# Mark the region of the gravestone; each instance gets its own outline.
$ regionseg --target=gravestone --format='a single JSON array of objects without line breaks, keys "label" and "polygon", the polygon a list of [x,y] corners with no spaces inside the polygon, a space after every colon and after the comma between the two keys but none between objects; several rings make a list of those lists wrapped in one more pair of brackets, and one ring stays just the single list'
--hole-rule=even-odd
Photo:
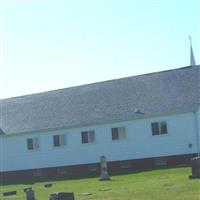
[{"label": "gravestone", "polygon": [[101,171],[100,176],[100,180],[99,178],[100,181],[105,180],[110,180],[107,169],[107,165],[106,156],[101,156],[100,159],[100,164],[101,168],[100,169]]},{"label": "gravestone", "polygon": [[26,200],[36,200],[34,190],[30,189],[28,190],[26,190]]},{"label": "gravestone", "polygon": [[74,197],[74,193],[72,192],[61,192],[57,193],[54,193],[50,195],[49,200],[75,200]]},{"label": "gravestone", "polygon": [[200,178],[200,157],[195,157],[191,159],[191,160],[192,175],[188,177],[191,178]]},{"label": "gravestone", "polygon": [[7,196],[16,195],[18,193],[15,191],[8,191],[10,192],[5,192],[4,191],[3,196]]},{"label": "gravestone", "polygon": [[56,197],[58,197],[57,194],[58,193],[52,193],[49,198],[49,200],[58,200],[58,198]]},{"label": "gravestone", "polygon": [[25,193],[27,190],[32,190],[32,187],[28,187],[23,189]]},{"label": "gravestone", "polygon": [[92,195],[92,193],[86,192],[82,193],[81,192],[80,196],[87,196]]},{"label": "gravestone", "polygon": [[113,190],[110,188],[102,188],[104,189],[100,189],[98,190],[103,192]]},{"label": "gravestone", "polygon": [[49,183],[47,184],[44,185],[45,188],[52,187],[52,183]]},{"label": "gravestone", "polygon": [[58,195],[58,200],[74,200],[74,193],[70,192],[59,192]]}]

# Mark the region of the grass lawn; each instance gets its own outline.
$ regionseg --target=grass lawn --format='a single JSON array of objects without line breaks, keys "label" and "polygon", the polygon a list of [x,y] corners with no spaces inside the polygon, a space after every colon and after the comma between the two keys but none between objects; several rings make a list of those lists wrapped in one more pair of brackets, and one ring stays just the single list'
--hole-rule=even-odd
[{"label": "grass lawn", "polygon": [[[0,186],[0,199],[3,200],[11,199],[18,200],[25,200],[25,196],[22,188],[28,187],[32,187],[36,192],[36,196],[37,200],[48,200],[50,194],[54,192],[74,192],[75,196],[75,200],[89,200],[87,199],[96,200],[200,200],[200,179],[195,179],[189,180],[187,176],[191,174],[191,168],[173,168],[169,169],[155,170],[146,172],[123,175],[112,176],[110,181],[99,181],[97,176],[96,178],[76,179],[72,180],[52,181],[53,186],[49,188],[44,188],[44,184],[47,182],[39,182],[32,184],[20,184]],[[2,192],[10,191],[13,190],[17,190],[17,195],[9,197],[3,197]],[[92,193],[92,195],[86,196],[81,196],[81,193]],[[100,191],[103,189],[106,191]]]}]

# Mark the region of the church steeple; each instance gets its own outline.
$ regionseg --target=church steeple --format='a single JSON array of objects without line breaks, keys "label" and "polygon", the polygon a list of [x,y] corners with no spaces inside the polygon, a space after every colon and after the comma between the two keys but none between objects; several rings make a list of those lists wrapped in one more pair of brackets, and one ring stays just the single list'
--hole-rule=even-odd
[{"label": "church steeple", "polygon": [[191,36],[189,36],[190,44],[190,66],[195,66],[196,64],[193,51],[192,44],[191,40],[192,40]]}]

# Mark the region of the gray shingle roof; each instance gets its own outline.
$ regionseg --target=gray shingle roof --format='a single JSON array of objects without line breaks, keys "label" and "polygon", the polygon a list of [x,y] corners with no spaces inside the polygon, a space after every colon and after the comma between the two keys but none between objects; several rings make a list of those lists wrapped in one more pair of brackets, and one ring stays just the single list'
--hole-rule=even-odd
[{"label": "gray shingle roof", "polygon": [[168,113],[177,113],[190,111],[196,109],[199,104],[199,87],[200,83],[199,78],[200,68],[198,65],[193,67],[187,67],[178,69],[130,77],[107,81],[90,84],[47,92],[12,98],[2,99],[2,106],[0,110],[1,114],[2,125],[1,129],[7,134],[26,132],[43,129],[48,129],[62,127],[80,126],[90,124],[101,123],[116,120],[125,120],[135,118],[138,114],[134,111],[138,109],[143,113],[145,117],[162,115]]}]

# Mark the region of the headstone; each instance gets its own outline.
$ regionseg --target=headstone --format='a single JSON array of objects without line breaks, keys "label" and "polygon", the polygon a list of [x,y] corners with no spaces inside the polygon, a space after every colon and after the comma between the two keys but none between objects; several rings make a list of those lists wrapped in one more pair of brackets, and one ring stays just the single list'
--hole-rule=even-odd
[{"label": "headstone", "polygon": [[34,190],[30,189],[28,190],[26,190],[26,200],[36,200],[34,192]]},{"label": "headstone", "polygon": [[48,187],[52,187],[52,184],[50,183],[46,184],[43,186],[47,188]]},{"label": "headstone", "polygon": [[101,156],[100,161],[101,169],[100,180],[99,178],[100,181],[105,180],[110,180],[107,169],[107,164],[106,157],[105,156]]},{"label": "headstone", "polygon": [[74,193],[72,192],[59,192],[58,195],[58,200],[74,200]]},{"label": "headstone", "polygon": [[93,194],[91,193],[85,192],[80,194],[82,196],[88,196]]},{"label": "headstone", "polygon": [[200,178],[200,155],[199,157],[195,157],[191,159],[191,161],[192,175],[188,177],[190,178]]},{"label": "headstone", "polygon": [[4,191],[3,196],[7,196],[16,195],[18,193],[15,191],[8,191],[10,192],[5,192]]},{"label": "headstone", "polygon": [[102,188],[104,189],[100,189],[98,190],[104,192],[105,191],[109,191],[113,189],[109,188]]},{"label": "headstone", "polygon": [[49,198],[49,200],[58,200],[58,198],[57,193],[52,193]]},{"label": "headstone", "polygon": [[25,193],[27,190],[32,190],[32,187],[28,187],[23,189]]},{"label": "headstone", "polygon": [[57,193],[54,193],[50,195],[49,200],[75,200],[74,197],[74,193],[72,192],[61,192]]}]

